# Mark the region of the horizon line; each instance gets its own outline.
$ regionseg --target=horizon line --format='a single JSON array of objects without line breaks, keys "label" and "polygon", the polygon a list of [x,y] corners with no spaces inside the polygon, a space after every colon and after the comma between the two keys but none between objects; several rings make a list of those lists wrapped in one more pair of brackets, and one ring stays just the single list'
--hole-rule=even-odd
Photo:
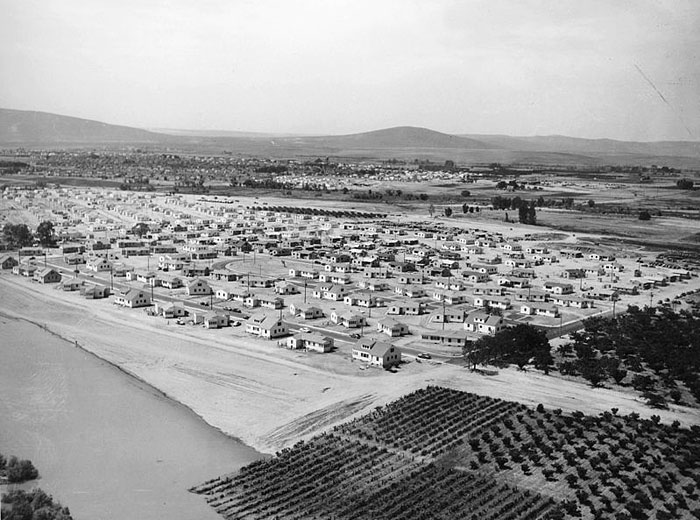
[{"label": "horizon line", "polygon": [[663,139],[648,141],[644,141],[603,137],[581,137],[563,134],[542,134],[516,135],[504,133],[452,133],[423,126],[409,125],[398,125],[348,133],[305,133],[246,130],[203,129],[183,128],[174,128],[155,126],[142,127],[119,123],[112,123],[96,119],[81,117],[42,110],[32,110],[0,107],[0,110],[5,110],[18,112],[37,113],[86,121],[95,123],[134,129],[153,133],[162,134],[167,131],[176,132],[219,133],[232,133],[257,135],[261,138],[270,137],[290,138],[297,137],[344,137],[395,129],[407,128],[425,130],[449,136],[467,138],[476,138],[480,136],[518,138],[565,138],[592,141],[611,141],[627,143],[644,143],[644,144],[673,142],[678,143],[691,143],[700,144],[700,140],[688,139]]}]

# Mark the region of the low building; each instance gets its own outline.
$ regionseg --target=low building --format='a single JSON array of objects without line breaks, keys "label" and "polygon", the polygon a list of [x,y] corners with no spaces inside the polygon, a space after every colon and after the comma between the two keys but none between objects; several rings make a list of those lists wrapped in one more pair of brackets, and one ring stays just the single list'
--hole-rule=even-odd
[{"label": "low building", "polygon": [[14,267],[18,265],[19,263],[16,258],[10,255],[3,255],[0,259],[0,269],[6,270],[10,270]]},{"label": "low building", "polygon": [[208,295],[212,294],[212,290],[206,281],[200,279],[196,279],[191,282],[187,284],[187,294],[191,296],[197,296]]},{"label": "low building", "polygon": [[155,309],[156,313],[162,316],[167,319],[178,318],[186,316],[187,312],[181,304],[177,304],[169,302],[163,303],[157,302],[155,305]]},{"label": "low building", "polygon": [[285,336],[288,334],[288,327],[279,317],[271,315],[267,315],[263,313],[259,313],[250,317],[246,323],[246,332],[263,338],[270,339]]},{"label": "low building", "polygon": [[104,272],[111,271],[113,267],[112,262],[111,262],[105,258],[92,257],[87,260],[86,265],[86,269],[96,272]]},{"label": "low building", "polygon": [[159,275],[159,285],[165,288],[173,290],[178,288],[183,287],[184,284],[182,278],[175,276]]},{"label": "low building", "polygon": [[390,318],[386,318],[381,320],[377,324],[377,330],[391,337],[398,337],[409,334],[409,330],[408,326]]},{"label": "low building", "polygon": [[33,279],[39,282],[44,284],[51,283],[57,283],[61,281],[61,274],[53,268],[43,268],[45,269],[38,270],[33,273]]},{"label": "low building", "polygon": [[63,279],[59,286],[63,291],[69,292],[80,291],[83,286],[82,282],[75,278],[70,280]]},{"label": "low building", "polygon": [[537,303],[529,302],[531,303],[522,304],[520,307],[520,313],[526,315],[538,315],[550,317],[559,317],[559,312],[558,308],[554,305],[545,303]]},{"label": "low building", "polygon": [[549,281],[544,284],[544,290],[552,294],[559,294],[557,295],[566,294],[570,294],[574,292],[573,285],[569,283],[555,282]]},{"label": "low building", "polygon": [[420,315],[425,313],[426,307],[424,303],[420,302],[409,302],[398,302],[393,304],[388,308],[387,313],[389,315]]},{"label": "low building", "polygon": [[203,327],[210,329],[218,329],[229,325],[229,319],[228,315],[214,311],[212,311],[205,314],[203,318]]},{"label": "low building", "polygon": [[288,295],[297,294],[301,291],[293,284],[285,281],[281,281],[276,283],[275,288],[275,293],[282,295]]},{"label": "low building", "polygon": [[291,304],[289,307],[290,314],[305,320],[321,318],[325,316],[323,312],[320,308],[314,306],[304,305]]},{"label": "low building", "polygon": [[502,317],[497,315],[492,315],[482,311],[477,311],[467,316],[464,325],[464,329],[471,332],[475,332],[481,334],[494,335],[501,331],[504,327],[504,322]]},{"label": "low building", "polygon": [[144,307],[151,305],[150,295],[141,290],[135,289],[130,289],[116,296],[114,303],[118,305],[130,308]]},{"label": "low building", "polygon": [[330,317],[331,321],[336,324],[341,325],[347,328],[358,328],[366,325],[365,319],[362,315],[350,313],[340,313],[333,311]]},{"label": "low building", "polygon": [[389,368],[399,365],[401,361],[401,350],[397,347],[389,343],[375,340],[370,338],[362,338],[352,347],[352,359],[356,359],[374,366],[379,366],[385,368]]},{"label": "low building", "polygon": [[466,346],[470,342],[469,337],[467,332],[458,330],[454,330],[450,331],[434,331],[426,332],[421,334],[421,339],[429,341],[436,342],[449,346],[462,347]]},{"label": "low building", "polygon": [[287,343],[288,348],[293,349],[304,349],[324,353],[333,350],[334,342],[332,338],[316,333],[298,333],[288,338]]},{"label": "low building", "polygon": [[99,285],[91,285],[85,285],[80,288],[80,293],[84,298],[89,299],[103,299],[108,297],[111,293],[110,288],[105,286]]}]

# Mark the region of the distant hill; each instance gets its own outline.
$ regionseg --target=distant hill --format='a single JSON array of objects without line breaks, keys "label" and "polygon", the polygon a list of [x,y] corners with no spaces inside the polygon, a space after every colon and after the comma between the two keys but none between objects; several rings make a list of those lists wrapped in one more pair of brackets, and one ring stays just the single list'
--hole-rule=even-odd
[{"label": "distant hill", "polygon": [[83,144],[106,145],[118,143],[161,143],[167,140],[168,136],[130,127],[108,124],[96,121],[42,112],[0,109],[0,144],[21,146],[36,144],[56,145],[67,144]]},{"label": "distant hill", "polygon": [[296,134],[276,133],[256,132],[221,130],[199,130],[181,129],[159,128],[149,128],[148,130],[151,132],[176,136],[199,137],[224,138],[228,137],[233,138],[257,138],[264,139],[286,137],[299,137],[306,134]]},{"label": "distant hill", "polygon": [[410,148],[472,149],[485,149],[500,148],[496,145],[488,144],[475,139],[447,134],[424,128],[403,126],[347,135],[303,137],[290,138],[282,139],[286,143],[292,143],[302,146],[306,145],[326,147],[340,149],[360,149],[364,150],[379,149]]},{"label": "distant hill", "polygon": [[462,137],[476,139],[500,148],[517,151],[581,154],[599,156],[615,156],[634,155],[700,158],[700,142],[681,141],[638,142],[607,139],[591,139],[577,138],[555,135],[547,136],[517,137],[502,135],[467,134]]}]

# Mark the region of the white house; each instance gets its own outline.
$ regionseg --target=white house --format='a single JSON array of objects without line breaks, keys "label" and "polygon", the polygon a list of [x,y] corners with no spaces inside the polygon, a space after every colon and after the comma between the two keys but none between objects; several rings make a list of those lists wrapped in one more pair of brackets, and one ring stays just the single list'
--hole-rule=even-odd
[{"label": "white house", "polygon": [[384,368],[389,368],[400,364],[401,360],[401,350],[397,347],[389,343],[379,341],[369,338],[362,338],[352,347],[352,358],[362,361],[374,366],[380,366]]}]

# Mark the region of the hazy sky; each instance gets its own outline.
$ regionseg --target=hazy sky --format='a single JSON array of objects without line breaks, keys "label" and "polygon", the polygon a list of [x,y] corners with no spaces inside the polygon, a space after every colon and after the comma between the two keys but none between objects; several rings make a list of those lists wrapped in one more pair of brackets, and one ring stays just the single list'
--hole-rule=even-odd
[{"label": "hazy sky", "polygon": [[423,126],[450,133],[559,134],[637,140],[685,139],[700,140],[700,1],[608,0],[420,0],[0,0],[0,107],[54,112],[130,126],[310,133],[349,133],[401,125]]}]

